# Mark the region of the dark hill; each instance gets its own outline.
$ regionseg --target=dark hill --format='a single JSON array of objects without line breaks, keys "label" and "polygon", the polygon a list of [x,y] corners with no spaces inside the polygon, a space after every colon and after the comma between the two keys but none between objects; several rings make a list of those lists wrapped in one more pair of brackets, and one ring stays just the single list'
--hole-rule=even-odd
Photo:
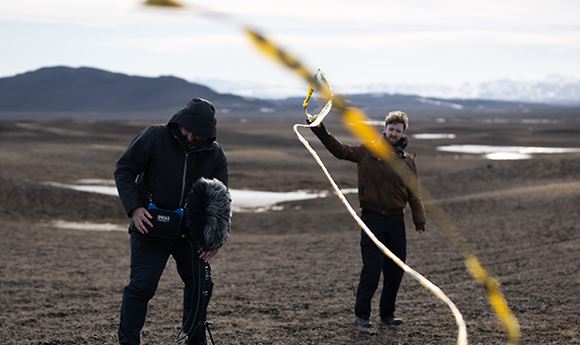
[{"label": "dark hill", "polygon": [[0,111],[7,112],[51,113],[58,112],[92,113],[97,112],[153,112],[161,110],[176,109],[194,96],[206,98],[223,107],[239,108],[243,109],[256,107],[259,102],[228,94],[220,94],[205,86],[189,82],[175,77],[165,76],[155,78],[134,76],[91,68],[47,67],[38,70],[0,79]]}]

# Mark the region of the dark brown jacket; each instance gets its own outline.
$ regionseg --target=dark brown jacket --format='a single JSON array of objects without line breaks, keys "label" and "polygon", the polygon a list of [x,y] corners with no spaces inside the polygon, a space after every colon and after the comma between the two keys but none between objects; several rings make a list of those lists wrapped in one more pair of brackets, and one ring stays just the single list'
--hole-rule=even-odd
[{"label": "dark brown jacket", "polygon": [[[337,158],[356,162],[358,167],[358,184],[360,207],[388,215],[401,215],[408,201],[411,208],[415,227],[423,230],[426,221],[425,210],[420,198],[414,194],[404,185],[403,181],[388,164],[372,155],[363,145],[355,146],[343,144],[326,131],[323,125],[312,129],[312,130],[331,153]],[[413,158],[404,151],[402,159],[413,175],[413,183],[417,183],[417,175],[416,168]]]}]

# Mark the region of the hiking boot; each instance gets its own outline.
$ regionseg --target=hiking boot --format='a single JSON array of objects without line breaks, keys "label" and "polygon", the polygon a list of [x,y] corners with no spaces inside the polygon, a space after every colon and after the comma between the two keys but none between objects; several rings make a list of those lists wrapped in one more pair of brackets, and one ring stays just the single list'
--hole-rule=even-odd
[{"label": "hiking boot", "polygon": [[355,317],[355,326],[360,329],[368,329],[372,328],[372,324],[369,320],[357,317]]},{"label": "hiking boot", "polygon": [[382,325],[391,326],[397,326],[402,324],[403,323],[402,319],[392,316],[388,316],[390,317],[381,318],[381,323]]}]

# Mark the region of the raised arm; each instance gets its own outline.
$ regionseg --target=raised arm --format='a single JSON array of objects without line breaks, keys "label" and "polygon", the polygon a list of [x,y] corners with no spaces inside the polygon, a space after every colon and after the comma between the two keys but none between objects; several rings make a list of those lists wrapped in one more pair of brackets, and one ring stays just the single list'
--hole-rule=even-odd
[{"label": "raised arm", "polygon": [[348,161],[359,162],[363,154],[364,150],[363,146],[359,146],[347,145],[342,143],[328,132],[323,124],[321,124],[317,127],[312,127],[311,130],[320,140],[332,155],[339,159],[350,160]]}]

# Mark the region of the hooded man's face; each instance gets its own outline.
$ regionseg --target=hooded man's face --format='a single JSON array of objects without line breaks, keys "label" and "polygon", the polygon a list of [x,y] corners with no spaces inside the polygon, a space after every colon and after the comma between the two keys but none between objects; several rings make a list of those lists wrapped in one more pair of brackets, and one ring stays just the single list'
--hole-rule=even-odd
[{"label": "hooded man's face", "polygon": [[179,130],[180,135],[181,135],[188,144],[188,146],[194,147],[203,144],[205,141],[205,139],[199,136],[195,135],[184,127],[180,127]]},{"label": "hooded man's face", "polygon": [[401,138],[404,134],[405,133],[405,129],[404,124],[400,123],[391,123],[393,124],[389,124],[384,127],[383,134],[387,140],[391,145],[395,145]]}]

